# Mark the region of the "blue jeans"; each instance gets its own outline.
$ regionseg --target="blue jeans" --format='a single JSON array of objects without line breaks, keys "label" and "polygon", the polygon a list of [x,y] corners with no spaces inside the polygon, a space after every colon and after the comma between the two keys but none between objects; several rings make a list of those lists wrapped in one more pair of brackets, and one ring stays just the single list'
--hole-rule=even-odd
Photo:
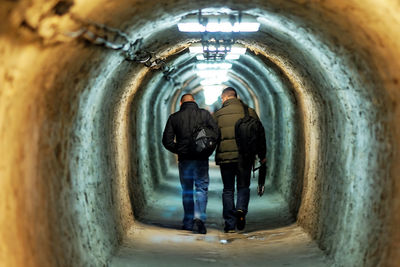
[{"label": "blue jeans", "polygon": [[[190,229],[193,227],[193,219],[199,219],[204,222],[206,219],[206,209],[208,197],[209,175],[209,165],[208,160],[184,160],[179,162],[179,172],[180,180],[182,188],[182,196],[184,212],[183,225],[185,228]],[[193,184],[195,187],[195,202],[194,199],[194,195]]]},{"label": "blue jeans", "polygon": [[[236,225],[236,217],[235,215],[237,210],[241,210],[247,215],[250,196],[250,183],[252,163],[251,161],[242,161],[240,158],[238,163],[230,163],[220,164],[221,176],[223,181],[224,187],[222,195],[223,205],[223,217],[225,221],[225,228],[230,230],[231,229],[235,229]],[[235,181],[236,179],[237,195],[236,206],[234,201],[235,193]]]}]

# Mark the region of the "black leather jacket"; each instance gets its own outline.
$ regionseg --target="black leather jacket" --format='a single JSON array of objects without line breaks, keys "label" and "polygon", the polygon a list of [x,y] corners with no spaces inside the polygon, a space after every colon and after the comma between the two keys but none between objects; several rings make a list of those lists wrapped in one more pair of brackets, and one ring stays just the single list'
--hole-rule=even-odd
[{"label": "black leather jacket", "polygon": [[178,160],[181,161],[186,159],[193,160],[207,160],[208,158],[200,157],[191,153],[192,143],[192,134],[195,127],[201,122],[201,123],[210,125],[217,133],[219,130],[218,125],[211,115],[207,110],[201,109],[198,106],[195,102],[184,102],[178,112],[170,115],[164,130],[162,142],[165,148],[173,153],[178,154]]}]

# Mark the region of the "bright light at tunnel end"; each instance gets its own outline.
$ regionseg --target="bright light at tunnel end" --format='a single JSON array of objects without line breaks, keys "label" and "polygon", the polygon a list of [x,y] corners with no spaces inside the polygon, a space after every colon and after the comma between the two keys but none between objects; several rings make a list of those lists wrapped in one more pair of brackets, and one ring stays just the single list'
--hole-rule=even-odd
[{"label": "bright light at tunnel end", "polygon": [[200,82],[200,84],[205,86],[212,85],[217,85],[228,81],[229,78],[226,76],[227,77],[211,78],[205,79]]},{"label": "bright light at tunnel end", "polygon": [[217,84],[219,85],[207,85],[203,86],[203,91],[205,99],[205,104],[207,105],[211,105],[217,101],[222,91],[223,85],[221,84]]},{"label": "bright light at tunnel end", "polygon": [[200,63],[196,65],[199,70],[213,69],[218,70],[220,69],[223,70],[232,68],[232,64],[230,63]]},{"label": "bright light at tunnel end", "polygon": [[202,78],[217,78],[226,77],[227,75],[227,69],[203,69],[205,70],[201,70],[197,71],[197,75]]}]

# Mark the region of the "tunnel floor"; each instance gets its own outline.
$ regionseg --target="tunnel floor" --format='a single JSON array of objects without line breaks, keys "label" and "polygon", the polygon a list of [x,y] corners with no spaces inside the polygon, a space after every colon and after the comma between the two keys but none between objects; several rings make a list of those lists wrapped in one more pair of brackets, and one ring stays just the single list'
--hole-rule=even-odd
[{"label": "tunnel floor", "polygon": [[210,176],[209,197],[207,209],[207,235],[200,235],[180,230],[183,213],[177,167],[171,170],[165,182],[160,185],[154,194],[154,198],[149,205],[147,210],[129,231],[126,238],[114,257],[112,258],[110,266],[205,266],[219,266],[226,264],[233,266],[331,266],[330,262],[316,244],[290,217],[287,206],[278,193],[274,192],[267,192],[261,198],[256,195],[256,180],[252,179],[250,207],[245,230],[227,234],[223,232],[222,205],[221,193],[223,188],[218,167],[210,165]]}]

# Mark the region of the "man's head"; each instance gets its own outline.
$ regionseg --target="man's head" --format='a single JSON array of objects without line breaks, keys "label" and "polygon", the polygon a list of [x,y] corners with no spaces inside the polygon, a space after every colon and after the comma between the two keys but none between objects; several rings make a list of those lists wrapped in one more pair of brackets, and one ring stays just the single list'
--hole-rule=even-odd
[{"label": "man's head", "polygon": [[192,94],[185,94],[181,97],[180,104],[181,105],[186,102],[195,102],[195,100]]},{"label": "man's head", "polygon": [[233,98],[237,98],[237,93],[235,89],[231,87],[228,87],[226,88],[222,91],[221,97],[222,101],[223,104],[226,100]]}]

